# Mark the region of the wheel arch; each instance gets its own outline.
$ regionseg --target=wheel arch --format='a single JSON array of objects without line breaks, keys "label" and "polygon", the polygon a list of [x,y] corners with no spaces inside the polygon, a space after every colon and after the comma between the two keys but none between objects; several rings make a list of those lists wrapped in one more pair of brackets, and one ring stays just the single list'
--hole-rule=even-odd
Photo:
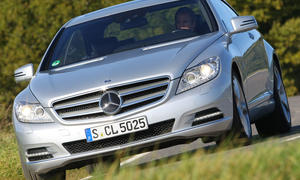
[{"label": "wheel arch", "polygon": [[276,65],[281,75],[282,75],[282,72],[279,59],[278,55],[274,52],[273,55],[273,64]]},{"label": "wheel arch", "polygon": [[242,81],[241,73],[239,72],[241,72],[236,62],[233,62],[232,65],[232,72],[231,73],[235,72],[238,76],[238,79],[244,91],[244,85]]}]

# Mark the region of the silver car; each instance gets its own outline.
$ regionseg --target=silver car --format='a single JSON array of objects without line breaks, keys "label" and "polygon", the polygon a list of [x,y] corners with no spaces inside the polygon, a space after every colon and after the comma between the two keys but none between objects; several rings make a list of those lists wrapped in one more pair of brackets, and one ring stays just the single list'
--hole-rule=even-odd
[{"label": "silver car", "polygon": [[65,178],[65,170],[84,166],[102,159],[103,163],[112,158],[117,151],[137,152],[170,146],[201,138],[206,142],[215,141],[219,143],[225,135],[234,134],[248,140],[252,138],[251,123],[255,124],[260,135],[268,136],[289,131],[291,126],[291,118],[288,101],[282,79],[278,57],[270,44],[265,41],[257,29],[258,25],[253,16],[239,16],[225,0],[137,0],[97,11],[74,18],[65,24],[57,33],[46,52],[35,74],[32,64],[26,65],[15,71],[16,82],[30,80],[30,85],[15,98],[13,112],[13,121],[19,148],[21,162],[26,179],[38,179]]}]

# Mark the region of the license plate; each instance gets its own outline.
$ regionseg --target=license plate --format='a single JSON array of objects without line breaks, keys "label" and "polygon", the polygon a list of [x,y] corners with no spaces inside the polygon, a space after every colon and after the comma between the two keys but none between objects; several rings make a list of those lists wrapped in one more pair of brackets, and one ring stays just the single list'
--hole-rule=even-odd
[{"label": "license plate", "polygon": [[92,128],[85,129],[85,131],[87,142],[91,142],[101,140],[118,136],[131,133],[149,129],[148,128],[148,125],[146,117],[141,117],[139,118],[138,118],[126,120],[119,122],[105,125]]}]

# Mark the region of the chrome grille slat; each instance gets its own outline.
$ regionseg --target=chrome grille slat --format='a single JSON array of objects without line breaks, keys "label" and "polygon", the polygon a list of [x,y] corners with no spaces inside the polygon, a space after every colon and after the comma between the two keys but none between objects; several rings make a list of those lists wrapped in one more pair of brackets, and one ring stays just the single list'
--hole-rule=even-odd
[{"label": "chrome grille slat", "polygon": [[54,109],[57,110],[65,109],[75,107],[89,104],[94,103],[100,102],[99,101],[100,97],[99,97],[89,100],[84,101],[70,104],[55,106]]},{"label": "chrome grille slat", "polygon": [[167,82],[163,82],[165,83],[156,84],[158,83],[153,83],[149,86],[136,88],[132,88],[124,90],[120,90],[120,92],[119,90],[120,96],[125,96],[137,93],[148,90],[153,89],[160,87],[166,86],[170,83]]},{"label": "chrome grille slat", "polygon": [[78,111],[72,112],[62,113],[59,115],[63,118],[70,118],[79,116],[83,116],[91,114],[103,113],[103,110],[102,109],[98,107],[99,108],[94,108]]},{"label": "chrome grille slat", "polygon": [[132,99],[129,101],[125,101],[123,105],[122,104],[122,108],[127,107],[132,105],[137,104],[153,99],[160,97],[162,97],[166,94],[162,91],[156,93],[155,94],[147,95],[140,97],[134,98],[136,99]]},{"label": "chrome grille slat", "polygon": [[[107,89],[106,91],[114,91],[118,93],[124,102],[121,106],[121,111],[118,113],[124,113],[153,103],[158,102],[166,95],[169,85],[170,79],[166,77],[160,78],[147,80],[119,86],[112,87]],[[67,121],[86,120],[98,120],[107,116],[100,107],[99,103],[101,96],[104,92],[102,91],[90,92],[92,93],[83,94],[58,101],[56,101],[52,104],[55,111],[62,119]]]},{"label": "chrome grille slat", "polygon": [[63,100],[59,102],[55,102],[53,106],[55,110],[65,109],[67,108],[74,107],[80,105],[90,104],[91,101],[98,100],[98,102],[100,97],[102,93],[103,92],[95,92],[87,95],[83,95],[76,97],[65,100]]}]

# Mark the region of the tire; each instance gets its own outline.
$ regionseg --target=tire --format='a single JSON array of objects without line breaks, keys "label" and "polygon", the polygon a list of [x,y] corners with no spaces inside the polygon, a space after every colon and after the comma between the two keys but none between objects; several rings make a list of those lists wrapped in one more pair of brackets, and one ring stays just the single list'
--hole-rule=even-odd
[{"label": "tire", "polygon": [[289,132],[291,128],[291,116],[288,99],[286,93],[281,74],[278,66],[274,65],[273,70],[274,68],[274,91],[275,109],[273,113],[265,118],[261,119],[256,122],[255,123],[257,130],[260,136],[265,137],[267,137],[283,133]]},{"label": "tire", "polygon": [[216,140],[216,145],[223,144],[223,143],[236,145],[237,144],[247,145],[251,143],[252,136],[252,132],[250,119],[248,107],[246,99],[244,93],[243,89],[239,80],[239,75],[238,77],[237,73],[233,72],[232,77],[232,82],[233,114],[233,122],[231,131],[222,136],[217,139]]}]

